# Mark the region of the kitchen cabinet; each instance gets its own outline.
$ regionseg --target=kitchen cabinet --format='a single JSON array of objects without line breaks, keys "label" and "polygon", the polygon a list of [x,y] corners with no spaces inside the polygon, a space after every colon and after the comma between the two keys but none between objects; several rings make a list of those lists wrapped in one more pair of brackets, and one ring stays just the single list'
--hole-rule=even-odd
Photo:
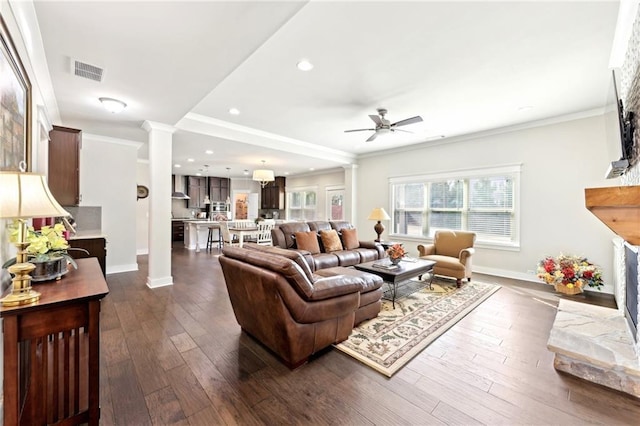
[{"label": "kitchen cabinet", "polygon": [[90,237],[86,238],[80,237],[71,237],[69,240],[69,244],[71,248],[80,248],[86,250],[88,254],[82,251],[76,250],[69,250],[68,253],[72,258],[77,259],[96,257],[97,259],[103,274],[106,278],[106,239],[103,237]]},{"label": "kitchen cabinet", "polygon": [[173,221],[172,222],[172,241],[182,241],[184,240],[184,236],[185,226],[184,222],[180,220],[175,220]]},{"label": "kitchen cabinet", "polygon": [[48,184],[52,194],[57,201],[63,206],[78,206],[81,200],[79,185],[79,175],[81,140],[81,130],[58,126],[54,126],[49,135],[50,139],[49,143],[48,164]]},{"label": "kitchen cabinet", "polygon": [[207,195],[207,177],[188,176],[188,196],[191,198],[187,202],[187,208],[203,208],[207,206],[204,203],[205,196]]},{"label": "kitchen cabinet", "polygon": [[215,177],[209,177],[209,195],[212,202],[226,202],[226,201],[230,194],[229,182],[229,178]]},{"label": "kitchen cabinet", "polygon": [[268,183],[261,191],[261,208],[264,209],[285,210],[285,193],[286,177],[275,177],[275,181]]}]

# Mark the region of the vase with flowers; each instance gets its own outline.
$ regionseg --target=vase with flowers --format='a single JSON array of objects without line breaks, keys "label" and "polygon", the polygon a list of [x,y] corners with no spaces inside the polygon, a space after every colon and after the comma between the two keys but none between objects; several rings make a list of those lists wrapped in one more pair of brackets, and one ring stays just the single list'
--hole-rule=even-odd
[{"label": "vase with flowers", "polygon": [[572,295],[582,293],[585,287],[593,287],[599,290],[603,285],[602,274],[600,268],[583,257],[579,256],[561,254],[557,257],[547,256],[538,263],[537,272],[538,278],[550,285],[554,285],[556,291],[566,294]]},{"label": "vase with flowers", "polygon": [[389,247],[386,251],[389,257],[392,264],[397,265],[401,260],[407,253],[401,244],[393,244],[393,245]]},{"label": "vase with flowers", "polygon": [[[28,227],[24,240],[29,243],[25,250],[27,253],[29,263],[33,263],[36,267],[31,274],[33,282],[45,281],[59,279],[68,272],[68,263],[77,269],[77,262],[67,253],[71,249],[64,235],[65,227],[59,223],[52,226],[44,226],[39,230],[35,230],[32,226]],[[11,242],[16,242],[19,234],[18,224],[16,223],[9,226],[10,233],[9,238]],[[16,262],[16,258],[11,258],[1,268],[7,268]],[[83,249],[73,249],[87,252]]]}]

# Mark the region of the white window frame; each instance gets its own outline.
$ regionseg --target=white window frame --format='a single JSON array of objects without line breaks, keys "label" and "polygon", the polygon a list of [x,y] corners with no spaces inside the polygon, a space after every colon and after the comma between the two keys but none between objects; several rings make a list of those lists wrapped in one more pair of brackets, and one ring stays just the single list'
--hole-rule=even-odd
[{"label": "white window frame", "polygon": [[[345,209],[346,195],[344,186],[327,186],[325,190],[326,192],[326,216],[327,220],[332,221],[332,220],[339,221],[345,221]],[[343,209],[342,210],[342,217],[338,218],[332,218],[332,201],[334,196],[341,196]]]},{"label": "white window frame", "polygon": [[[521,214],[520,201],[520,180],[522,163],[490,167],[458,170],[447,172],[389,178],[390,209],[391,221],[390,237],[403,240],[428,241],[433,241],[433,232],[429,229],[429,235],[420,236],[395,233],[395,195],[394,186],[400,184],[424,184],[448,180],[464,180],[466,185],[470,179],[506,175],[512,177],[513,181],[513,229],[511,240],[494,239],[478,236],[475,247],[491,248],[504,250],[519,251],[520,247],[520,218]],[[424,216],[430,211],[428,204],[429,193],[425,193],[425,203],[421,211]],[[466,196],[461,214],[466,215],[468,211]],[[466,220],[463,220],[462,228],[466,226]]]},{"label": "white window frame", "polygon": [[[287,189],[286,195],[287,197],[287,201],[286,216],[288,220],[302,220],[307,221],[316,220],[317,214],[318,192],[318,186],[311,186],[309,187],[303,187]],[[315,197],[316,203],[313,205],[306,205],[307,193],[315,193]],[[293,194],[301,194],[300,200],[301,202],[299,206],[295,206],[292,202]],[[301,212],[301,217],[292,218],[292,211],[297,211]]]}]

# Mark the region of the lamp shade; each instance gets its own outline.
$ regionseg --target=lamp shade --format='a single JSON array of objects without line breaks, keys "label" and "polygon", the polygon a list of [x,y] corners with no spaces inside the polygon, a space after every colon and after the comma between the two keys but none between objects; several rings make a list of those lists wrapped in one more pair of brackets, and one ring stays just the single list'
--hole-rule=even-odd
[{"label": "lamp shade", "polygon": [[368,220],[375,220],[379,221],[384,220],[390,220],[391,218],[383,208],[374,208],[370,214],[368,218]]},{"label": "lamp shade", "polygon": [[253,178],[251,178],[255,181],[264,182],[270,182],[275,180],[274,171],[272,170],[263,169],[253,170]]},{"label": "lamp shade", "polygon": [[41,218],[46,217],[65,217],[70,215],[55,199],[49,190],[45,176],[40,174],[32,173],[6,172],[0,172],[0,218],[7,219]]}]

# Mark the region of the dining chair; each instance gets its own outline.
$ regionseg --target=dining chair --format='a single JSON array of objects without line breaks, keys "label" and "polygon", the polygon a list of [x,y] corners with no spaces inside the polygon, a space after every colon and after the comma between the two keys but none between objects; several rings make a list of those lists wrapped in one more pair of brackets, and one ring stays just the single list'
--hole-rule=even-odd
[{"label": "dining chair", "polygon": [[236,236],[232,236],[229,230],[229,224],[226,222],[220,222],[219,226],[222,237],[223,246],[226,244],[230,246],[239,246],[239,241]]},{"label": "dining chair", "polygon": [[269,222],[265,221],[262,221],[257,224],[258,230],[257,239],[256,243],[263,245],[272,245],[272,240],[271,231],[274,227],[274,223]]}]

